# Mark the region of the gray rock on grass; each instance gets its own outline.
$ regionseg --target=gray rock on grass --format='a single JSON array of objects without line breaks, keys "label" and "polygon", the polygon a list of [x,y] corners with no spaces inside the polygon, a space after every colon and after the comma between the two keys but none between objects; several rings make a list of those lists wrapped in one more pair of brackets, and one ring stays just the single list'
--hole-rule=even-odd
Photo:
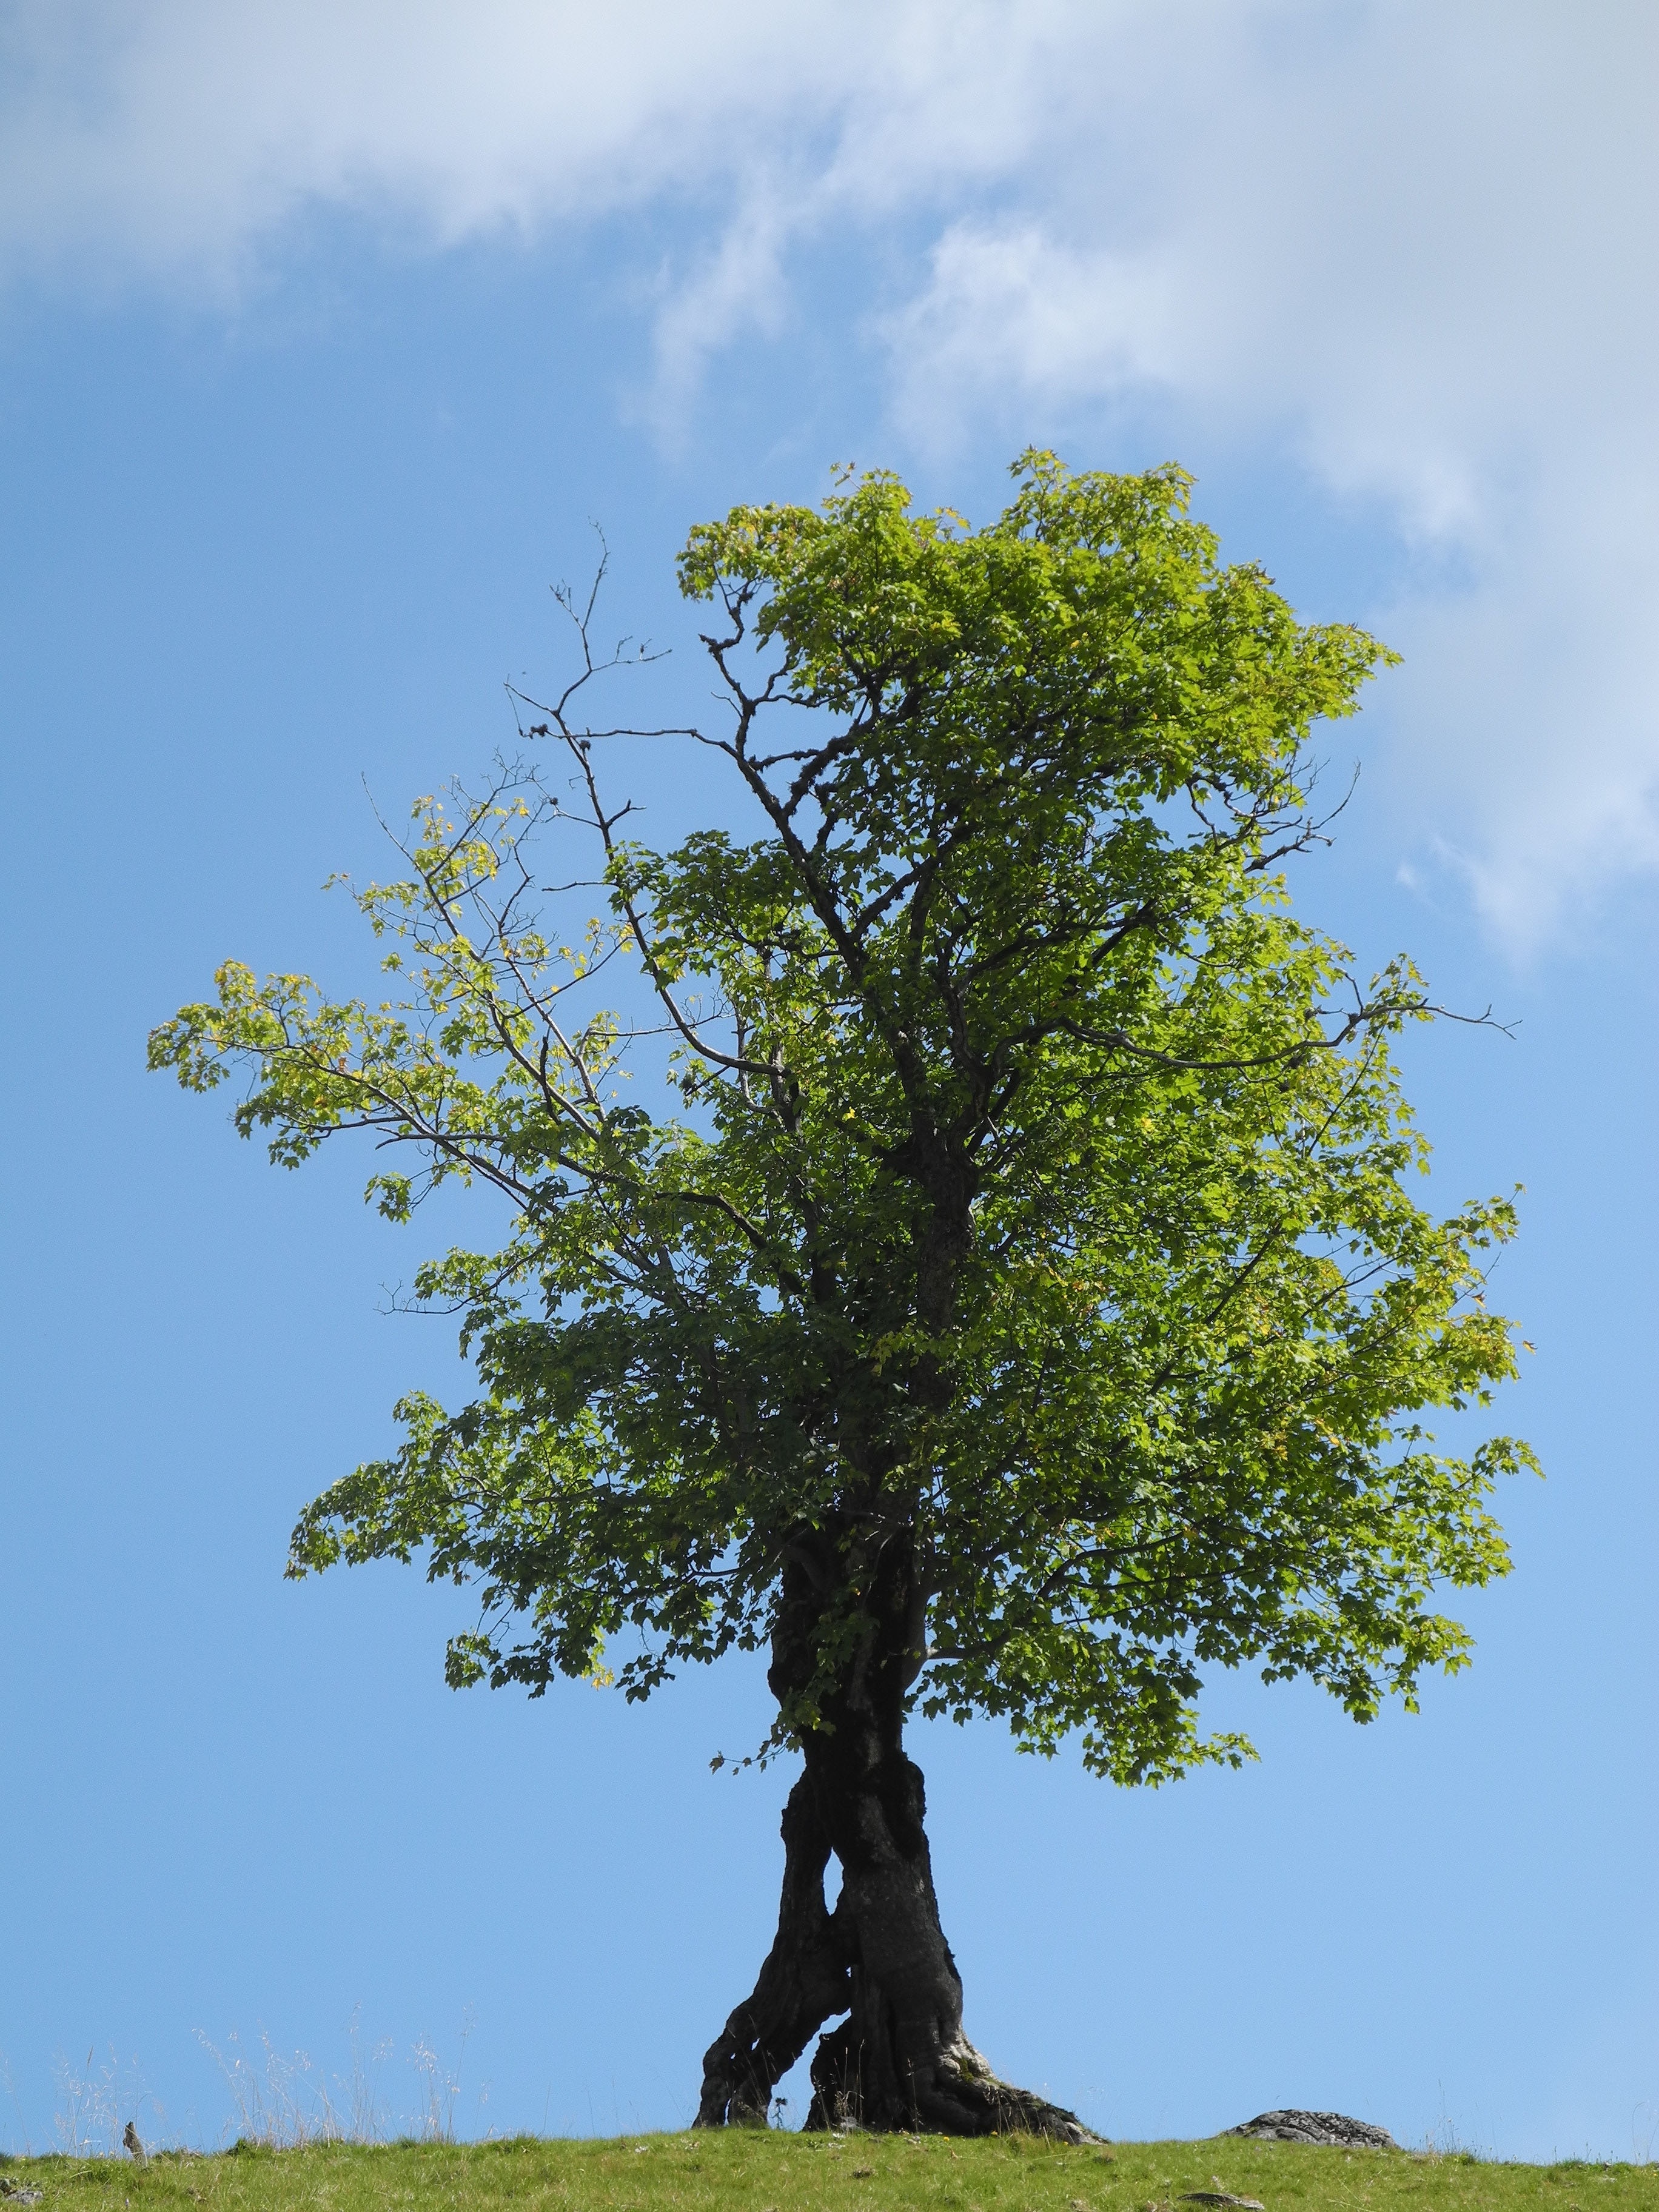
[{"label": "gray rock on grass", "polygon": [[1392,2148],[1398,2148],[1390,2134],[1383,2128],[1336,2113],[1290,2109],[1266,2112],[1248,2122],[1223,2132],[1230,2136],[1329,2147]]}]

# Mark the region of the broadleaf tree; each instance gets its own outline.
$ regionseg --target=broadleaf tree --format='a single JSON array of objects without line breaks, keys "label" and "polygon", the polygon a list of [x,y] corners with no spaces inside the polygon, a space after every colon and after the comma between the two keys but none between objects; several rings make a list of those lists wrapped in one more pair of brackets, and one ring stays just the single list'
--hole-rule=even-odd
[{"label": "broadleaf tree", "polygon": [[396,995],[333,1000],[304,977],[222,967],[216,992],[155,1031],[150,1060],[197,1091],[243,1075],[235,1125],[288,1166],[354,1130],[383,1148],[368,1194],[396,1221],[446,1181],[492,1189],[496,1238],[430,1259],[414,1279],[419,1300],[459,1308],[479,1393],[459,1410],[405,1398],[399,1449],[327,1488],[299,1517],[289,1573],[390,1556],[481,1588],[479,1625],[449,1644],[448,1680],[529,1686],[589,1675],[643,1698],[686,1662],[763,1650],[778,1716],[767,1751],[796,1756],[776,1942],[705,2058],[701,2122],[764,2122],[777,2081],[811,2043],[816,2123],[1080,2134],[1074,2118],[1000,2079],[969,2042],[930,1873],[922,1777],[902,1747],[908,1716],[1000,1716],[1019,1744],[1133,1784],[1249,1755],[1242,1737],[1200,1732],[1200,1683],[1224,1667],[1320,1682],[1359,1721],[1468,1656],[1467,1632],[1432,1607],[1438,1585],[1480,1585],[1508,1565],[1486,1497],[1529,1454],[1506,1438],[1449,1456],[1425,1419],[1484,1402],[1515,1364],[1510,1329],[1483,1302],[1483,1259],[1515,1224],[1504,1199],[1436,1217],[1409,1194],[1426,1153],[1397,1081],[1390,1040],[1436,1012],[1406,961],[1361,983],[1344,949],[1291,913],[1285,866],[1322,835],[1308,799],[1310,732],[1347,713],[1385,649],[1354,628],[1302,624],[1257,567],[1223,565],[1179,469],[1079,476],[1039,452],[1017,463],[1012,504],[988,528],[918,511],[892,475],[846,476],[820,507],[744,507],[692,532],[679,562],[724,697],[713,725],[678,733],[726,764],[735,803],[666,854],[639,844],[592,710],[592,607],[569,599],[580,664],[482,791],[417,804],[398,879],[357,891]]}]

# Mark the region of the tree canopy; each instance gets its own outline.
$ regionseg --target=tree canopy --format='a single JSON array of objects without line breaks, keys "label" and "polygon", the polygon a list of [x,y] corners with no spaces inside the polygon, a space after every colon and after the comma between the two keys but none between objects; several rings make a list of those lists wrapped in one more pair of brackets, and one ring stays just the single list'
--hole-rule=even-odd
[{"label": "tree canopy", "polygon": [[[334,1483],[300,1517],[289,1571],[392,1556],[481,1587],[481,1624],[449,1645],[450,1680],[527,1684],[601,1673],[641,1698],[684,1663],[771,1645],[779,1747],[818,1741],[863,1654],[880,1647],[906,1711],[994,1715],[1041,1753],[1075,1737],[1088,1765],[1121,1782],[1158,1781],[1249,1747],[1199,1727],[1200,1684],[1223,1666],[1320,1681],[1359,1720],[1468,1651],[1436,1587],[1480,1584],[1507,1565],[1487,1494],[1528,1453],[1508,1438],[1448,1454],[1425,1425],[1486,1401],[1515,1367],[1511,1333],[1483,1299],[1485,1255],[1515,1227],[1502,1198],[1437,1216],[1412,1193],[1427,1156],[1389,1055],[1392,1039],[1437,1011],[1404,959],[1362,981],[1346,951],[1291,911],[1285,868],[1322,832],[1310,811],[1307,744],[1316,723],[1346,714],[1386,649],[1352,627],[1302,623],[1259,568],[1223,564],[1179,469],[1079,476],[1038,453],[1021,458],[1012,505],[987,528],[916,510],[894,476],[847,477],[821,507],[744,507],[691,532],[679,564],[725,694],[720,720],[683,736],[726,763],[735,805],[665,854],[635,841],[605,730],[591,726],[592,605],[572,603],[581,665],[482,791],[418,804],[398,879],[356,892],[392,977],[387,999],[331,998],[306,978],[222,967],[216,994],[156,1030],[150,1057],[198,1091],[245,1075],[235,1123],[288,1166],[349,1130],[389,1148],[368,1192],[398,1221],[447,1180],[494,1188],[507,1233],[422,1267],[418,1299],[457,1307],[480,1388],[459,1410],[405,1398],[401,1448]],[[598,895],[567,890],[580,839],[596,844]]]}]

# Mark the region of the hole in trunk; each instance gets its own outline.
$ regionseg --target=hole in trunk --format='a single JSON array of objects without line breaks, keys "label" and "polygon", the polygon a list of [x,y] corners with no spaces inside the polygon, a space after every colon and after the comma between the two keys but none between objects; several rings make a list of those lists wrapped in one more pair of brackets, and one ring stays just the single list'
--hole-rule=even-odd
[{"label": "hole in trunk", "polygon": [[788,2100],[777,2119],[777,2124],[786,2130],[799,2131],[804,2128],[812,2104],[813,2092],[809,2069],[820,2033],[828,2033],[847,2015],[844,2012],[825,2020],[820,2030],[811,2037],[799,2060],[777,2081],[775,2094]]}]

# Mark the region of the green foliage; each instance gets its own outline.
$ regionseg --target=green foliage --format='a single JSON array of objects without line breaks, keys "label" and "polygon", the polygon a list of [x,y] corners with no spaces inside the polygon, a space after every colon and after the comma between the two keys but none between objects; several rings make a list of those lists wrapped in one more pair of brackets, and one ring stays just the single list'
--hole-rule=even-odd
[{"label": "green foliage", "polygon": [[[582,672],[483,795],[418,805],[404,877],[356,894],[403,995],[377,1005],[227,964],[216,994],[156,1030],[150,1060],[198,1091],[245,1073],[235,1125],[289,1166],[342,1131],[367,1130],[410,1165],[374,1175],[368,1195],[399,1221],[441,1180],[492,1184],[513,1210],[506,1243],[428,1261],[417,1297],[458,1308],[482,1389],[459,1413],[408,1398],[400,1450],[335,1483],[300,1518],[289,1571],[391,1556],[482,1586],[482,1625],[450,1645],[450,1680],[527,1683],[595,1674],[644,1696],[677,1666],[767,1640],[786,1559],[833,1559],[814,1680],[787,1700],[775,1741],[795,1741],[868,1632],[869,1591],[885,1546],[913,1546],[926,1600],[913,1698],[926,1713],[998,1713],[1036,1751],[1078,1731],[1088,1765],[1121,1781],[1157,1780],[1249,1745],[1199,1735],[1194,1708],[1206,1670],[1241,1665],[1322,1681],[1358,1720],[1467,1655],[1466,1632],[1430,1606],[1436,1584],[1480,1585],[1508,1564],[1484,1499],[1527,1448],[1499,1438],[1461,1458],[1437,1451],[1424,1416],[1480,1405],[1515,1366],[1509,1328],[1483,1304],[1482,1258],[1515,1224],[1501,1199],[1435,1219],[1407,1192],[1426,1157],[1389,1057],[1391,1037],[1434,1012],[1406,962],[1358,987],[1344,950],[1290,912],[1281,863],[1320,836],[1306,811],[1304,745],[1316,720],[1345,714],[1384,649],[1352,628],[1303,625],[1257,568],[1221,566],[1179,471],[1079,477],[1031,453],[1006,514],[978,533],[951,514],[918,516],[891,476],[848,479],[822,508],[744,507],[690,534],[681,584],[710,607],[728,719],[710,736],[763,826],[752,838],[708,829],[664,856],[630,842],[595,766],[604,738],[574,719],[595,667],[580,612]],[[564,943],[538,902],[544,847],[596,837],[607,911]],[[617,963],[642,977],[654,1012],[630,1024],[591,1002]],[[657,1075],[653,1105],[629,1096],[629,1070]]]}]

